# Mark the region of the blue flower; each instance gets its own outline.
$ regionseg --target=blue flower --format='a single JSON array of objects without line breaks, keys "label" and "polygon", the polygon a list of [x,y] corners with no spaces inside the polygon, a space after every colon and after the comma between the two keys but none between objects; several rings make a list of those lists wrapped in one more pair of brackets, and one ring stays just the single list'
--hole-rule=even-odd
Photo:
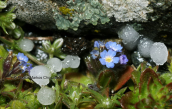
[{"label": "blue flower", "polygon": [[127,64],[128,60],[126,56],[127,55],[122,55],[118,58],[120,58],[120,64]]},{"label": "blue flower", "polygon": [[10,51],[14,51],[11,49],[7,49],[8,53]]},{"label": "blue flower", "polygon": [[26,71],[27,67],[27,63],[24,61],[20,61],[20,65],[19,66],[21,71],[22,69],[22,73],[24,73]]},{"label": "blue flower", "polygon": [[100,61],[102,65],[106,65],[107,68],[112,68],[116,65],[113,63],[118,63],[119,61],[119,57],[114,57],[116,54],[116,52],[110,49],[109,51],[108,49],[108,53],[105,49],[104,51],[100,53],[101,58],[98,60]]},{"label": "blue flower", "polygon": [[95,47],[99,48],[99,44],[98,41],[95,41],[94,43],[94,47]]},{"label": "blue flower", "polygon": [[27,71],[30,73],[31,68],[32,70],[32,64],[28,63],[24,61],[20,61],[20,65],[19,66],[22,71],[23,74],[26,70]]},{"label": "blue flower", "polygon": [[105,44],[101,41],[95,41],[94,43],[94,47],[100,48],[104,48],[105,46]]},{"label": "blue flower", "polygon": [[29,73],[32,68],[32,64],[26,62],[28,62],[28,57],[26,56],[22,53],[18,53],[17,56],[17,58],[20,62],[19,67],[22,71],[23,74],[25,71],[28,71]]},{"label": "blue flower", "polygon": [[28,61],[28,57],[26,56],[22,53],[18,53],[17,55],[17,59],[20,61],[28,62],[26,61]]},{"label": "blue flower", "polygon": [[94,50],[89,53],[92,54],[92,58],[95,59],[98,57],[99,53],[99,51],[98,50]]},{"label": "blue flower", "polygon": [[112,42],[110,41],[105,44],[105,45],[107,49],[111,49],[117,52],[122,52],[122,48],[124,48],[119,44],[115,43],[117,42]]},{"label": "blue flower", "polygon": [[34,67],[32,67],[32,64],[28,63],[27,65],[27,69],[26,69],[30,74],[30,70]]}]

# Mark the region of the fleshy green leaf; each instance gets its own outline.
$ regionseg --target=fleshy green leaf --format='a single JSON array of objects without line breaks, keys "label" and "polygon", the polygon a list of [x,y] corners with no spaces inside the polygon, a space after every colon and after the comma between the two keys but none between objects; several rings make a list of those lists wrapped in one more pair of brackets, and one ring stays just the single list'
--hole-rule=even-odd
[{"label": "fleshy green leaf", "polygon": [[26,95],[23,99],[27,101],[27,103],[26,107],[30,108],[31,109],[31,108],[34,109],[38,109],[41,105],[34,94],[30,93],[31,94]]},{"label": "fleshy green leaf", "polygon": [[158,80],[158,76],[152,69],[148,68],[145,70],[143,71],[145,72],[142,72],[140,79],[139,87],[140,85],[139,90],[140,94],[141,93],[140,97],[141,99],[147,97],[149,93],[148,93],[147,89],[147,85],[150,78],[152,78],[154,83],[157,85],[157,90],[159,90],[162,86],[162,85],[159,79]]},{"label": "fleshy green leaf", "polygon": [[19,100],[15,100],[13,101],[12,101],[11,105],[11,109],[26,109],[25,106],[27,105],[25,103]]},{"label": "fleshy green leaf", "polygon": [[10,92],[4,91],[0,93],[2,94],[1,95],[8,97],[12,99],[16,97],[15,96],[14,92]]},{"label": "fleshy green leaf", "polygon": [[60,39],[56,39],[53,44],[54,49],[60,49],[60,48],[62,45],[64,41],[63,38],[58,38]]},{"label": "fleshy green leaf", "polygon": [[72,81],[80,83],[85,85],[86,86],[89,84],[93,84],[91,80],[91,78],[89,78],[86,76],[80,73],[67,73],[69,74],[64,74],[66,75],[66,79]]},{"label": "fleshy green leaf", "polygon": [[104,98],[101,94],[95,91],[89,89],[87,90],[92,93],[91,94],[100,104],[101,102]]},{"label": "fleshy green leaf", "polygon": [[131,75],[133,71],[133,68],[131,66],[127,66],[126,68],[122,73],[122,75],[118,76],[119,75],[114,75],[119,78],[116,85],[114,89],[115,91],[119,89],[130,79],[132,75]]},{"label": "fleshy green leaf", "polygon": [[165,73],[160,76],[161,77],[165,80],[165,84],[168,84],[172,82],[172,73]]},{"label": "fleshy green leaf", "polygon": [[10,83],[4,83],[4,87],[3,91],[12,91],[17,88],[16,87],[16,86]]},{"label": "fleshy green leaf", "polygon": [[111,80],[115,78],[114,72],[110,69],[106,69],[104,70],[100,73],[100,74],[98,78],[98,85],[99,89],[100,87],[104,88],[108,87],[109,83],[110,85]]},{"label": "fleshy green leaf", "polygon": [[98,109],[103,108],[105,106],[102,104],[98,104],[93,108]]},{"label": "fleshy green leaf", "polygon": [[136,86],[137,85],[138,85],[140,81],[140,79],[141,73],[138,71],[133,71],[132,73],[132,77],[131,78]]},{"label": "fleshy green leaf", "polygon": [[125,96],[124,95],[121,99],[121,105],[123,109],[135,109],[134,104],[138,102],[139,100],[139,96],[138,98],[139,95],[139,91],[137,87],[137,91],[136,89],[133,93],[132,91],[126,93]]}]

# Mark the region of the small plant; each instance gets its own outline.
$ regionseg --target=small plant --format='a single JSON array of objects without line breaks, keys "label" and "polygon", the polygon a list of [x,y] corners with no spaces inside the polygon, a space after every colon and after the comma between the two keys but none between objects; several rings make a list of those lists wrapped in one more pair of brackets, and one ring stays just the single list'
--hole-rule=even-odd
[{"label": "small plant", "polygon": [[[155,72],[157,70],[153,70],[149,68],[143,69],[144,68],[144,64],[143,63],[141,67],[142,72],[140,74],[139,70],[137,71],[132,72],[132,77],[131,77],[135,86],[134,87],[132,90],[132,91],[126,93],[125,96],[122,97],[121,101],[121,105],[123,109],[143,109],[147,108],[154,109],[152,108],[159,109],[165,109],[163,108],[170,109],[171,108],[170,101],[170,100],[172,96],[171,91],[172,87],[172,83],[170,83],[164,86],[162,83],[162,82],[159,77]],[[156,66],[154,69],[157,68]]]}]

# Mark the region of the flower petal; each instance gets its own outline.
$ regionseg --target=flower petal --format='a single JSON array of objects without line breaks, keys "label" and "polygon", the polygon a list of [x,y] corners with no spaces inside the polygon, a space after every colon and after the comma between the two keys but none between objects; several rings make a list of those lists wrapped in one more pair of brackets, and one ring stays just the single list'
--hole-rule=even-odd
[{"label": "flower petal", "polygon": [[105,59],[101,58],[99,60],[102,65],[106,65]]},{"label": "flower petal", "polygon": [[116,48],[117,50],[115,51],[119,52],[122,52],[122,48],[123,48],[121,45],[117,44]]},{"label": "flower petal", "polygon": [[106,62],[106,67],[109,68],[113,68],[114,67],[114,63],[112,62]]},{"label": "flower petal", "polygon": [[113,57],[116,55],[116,52],[110,49],[109,51],[108,49],[107,55]]},{"label": "flower petal", "polygon": [[103,48],[105,46],[104,42],[100,41],[97,42],[99,42],[99,46]]},{"label": "flower petal", "polygon": [[105,49],[104,51],[100,53],[100,56],[103,58],[105,58],[105,56],[107,53],[107,51]]},{"label": "flower petal", "polygon": [[107,49],[110,49],[109,43],[108,41],[105,45]]},{"label": "flower petal", "polygon": [[99,47],[99,42],[97,41],[94,42],[94,47],[100,48]]},{"label": "flower petal", "polygon": [[119,57],[114,57],[113,59],[113,63],[118,63],[119,61]]},{"label": "flower petal", "polygon": [[126,56],[127,55],[122,55],[118,58],[120,58],[120,64],[127,64],[128,60]]},{"label": "flower petal", "polygon": [[24,61],[27,62],[28,61],[28,57],[26,56],[22,53],[18,53],[17,55],[17,59],[20,61]]},{"label": "flower petal", "polygon": [[99,51],[98,50],[94,50],[89,53],[92,54],[92,58],[95,59],[98,57],[99,53]]}]

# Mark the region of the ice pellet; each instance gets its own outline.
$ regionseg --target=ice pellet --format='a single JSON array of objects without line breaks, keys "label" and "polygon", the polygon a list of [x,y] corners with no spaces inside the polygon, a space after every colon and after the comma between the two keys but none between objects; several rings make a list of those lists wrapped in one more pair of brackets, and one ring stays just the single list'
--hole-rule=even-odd
[{"label": "ice pellet", "polygon": [[34,46],[34,44],[31,40],[27,39],[23,39],[18,43],[20,48],[25,51],[29,52],[32,51],[32,50]]},{"label": "ice pellet", "polygon": [[49,66],[53,73],[54,72],[55,73],[61,71],[62,67],[62,63],[60,59],[56,58],[52,58],[47,61],[47,65],[49,65]]},{"label": "ice pellet", "polygon": [[46,85],[49,83],[49,79],[51,76],[51,74],[49,68],[46,67],[42,65],[38,66],[36,66],[31,69],[30,71],[30,75],[33,81],[41,86]]},{"label": "ice pellet", "polygon": [[38,91],[37,96],[38,101],[43,105],[50,105],[55,102],[55,96],[56,98],[55,91],[53,89],[45,86],[46,87],[40,87],[42,88]]},{"label": "ice pellet", "polygon": [[69,67],[74,68],[78,68],[80,64],[80,58],[77,56],[71,56],[71,66]]},{"label": "ice pellet", "polygon": [[119,37],[120,38],[121,38],[123,43],[124,43],[125,48],[129,50],[133,50],[136,46],[138,42],[139,37],[139,33],[135,30],[134,30],[132,26],[128,25],[126,25],[126,26],[122,28],[117,32]]},{"label": "ice pellet", "polygon": [[138,50],[141,55],[142,56],[146,58],[149,58],[150,56],[150,49],[153,43],[154,42],[147,38],[143,38],[141,39],[140,40],[138,46]]},{"label": "ice pellet", "polygon": [[166,47],[164,43],[159,42],[155,42],[150,49],[150,55],[153,61],[158,65],[162,65],[167,61],[168,53],[167,47]]},{"label": "ice pellet", "polygon": [[64,59],[62,63],[64,69],[65,68],[69,68],[67,67],[74,68],[78,68],[80,64],[80,58],[78,56],[68,55],[67,55],[65,59]]}]

